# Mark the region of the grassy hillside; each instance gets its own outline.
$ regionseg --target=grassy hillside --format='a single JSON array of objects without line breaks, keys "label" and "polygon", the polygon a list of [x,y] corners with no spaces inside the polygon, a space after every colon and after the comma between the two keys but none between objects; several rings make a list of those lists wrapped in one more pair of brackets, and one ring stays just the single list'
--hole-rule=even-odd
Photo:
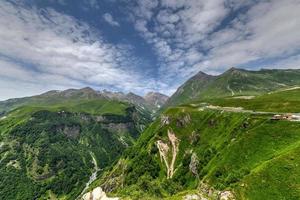
[{"label": "grassy hillside", "polygon": [[[227,191],[237,199],[300,199],[299,187],[300,181],[299,160],[296,156],[300,148],[300,123],[288,121],[272,121],[270,115],[242,113],[235,113],[200,109],[196,107],[184,106],[169,109],[143,133],[135,146],[126,151],[125,156],[98,181],[96,185],[101,185],[105,190],[127,199],[181,199],[190,194],[194,194],[211,199],[220,199],[220,192]],[[170,165],[173,155],[172,142],[167,134],[171,131],[178,140],[178,150],[174,167],[174,174],[171,178],[167,179],[167,168],[158,148],[158,141],[162,141],[169,149],[166,155],[167,161]]]},{"label": "grassy hillside", "polygon": [[[300,89],[292,88],[300,84],[300,70],[263,70],[255,72],[237,69],[232,69],[219,76],[210,76],[200,72],[180,88],[165,106],[181,104],[175,107],[169,107],[140,135],[150,121],[150,112],[132,104],[109,99],[88,88],[79,90],[53,91],[36,97],[11,100],[0,103],[0,175],[2,179],[0,186],[0,199],[77,199],[95,168],[94,158],[99,167],[103,169],[89,189],[100,186],[111,195],[122,197],[122,199],[165,199],[169,200],[190,199],[194,197],[210,199],[275,199],[300,199],[300,161],[297,156],[300,152],[300,123],[295,121],[272,120],[273,113],[300,113]],[[245,110],[210,107],[205,105],[212,105],[226,107],[241,107]]]},{"label": "grassy hillside", "polygon": [[300,113],[300,89],[292,89],[288,90],[278,91],[254,97],[244,96],[231,97],[212,99],[207,99],[203,101],[214,105],[233,107],[243,107],[244,109],[258,111],[282,112],[289,113],[289,112],[294,113]]},{"label": "grassy hillside", "polygon": [[1,101],[0,104],[0,112],[6,112],[12,110],[21,106],[26,106],[30,105],[35,106],[53,106],[59,104],[63,104],[78,103],[78,101],[95,100],[107,100],[106,98],[92,89],[90,88],[84,88],[80,89],[70,89],[63,91],[50,91],[40,95],[29,97],[20,98],[5,100],[7,101]]},{"label": "grassy hillside", "polygon": [[94,169],[93,156],[99,167],[103,168],[113,163],[127,147],[132,145],[142,129],[146,126],[149,121],[149,116],[136,110],[135,107],[129,104],[116,101],[100,100],[87,100],[75,102],[54,104],[50,106],[23,106],[7,113],[0,120],[0,174],[1,178],[0,189],[0,199],[15,200],[47,199],[51,197],[61,199],[74,199],[80,194]]},{"label": "grassy hillside", "polygon": [[200,73],[193,77],[177,90],[175,94],[171,96],[166,104],[165,109],[169,106],[173,106],[186,103],[197,100],[203,100],[215,98],[221,98],[235,96],[249,95],[256,96],[264,94],[281,89],[289,88],[300,85],[300,70],[270,70],[250,71],[241,69],[231,68],[231,69],[222,74],[218,76],[210,76],[203,73]]},{"label": "grassy hillside", "polygon": [[[106,102],[114,101],[115,102],[125,102],[130,103],[150,114],[156,112],[164,103],[168,98],[168,97],[162,94],[153,92],[148,94],[144,97],[131,93],[126,94],[118,92],[100,91],[96,91],[91,88],[87,88],[77,89],[70,89],[62,91],[50,91],[39,95],[28,97],[21,98],[11,99],[4,101],[0,101],[0,116],[6,112],[10,111],[21,106],[53,106],[64,105],[64,104],[68,106],[72,104],[76,104],[76,107],[79,102],[91,101],[94,100],[95,102],[99,101]],[[104,110],[106,106],[109,112],[115,109],[113,104],[108,104],[103,106]],[[90,105],[82,105],[84,109],[88,106],[94,106]],[[114,104],[117,106],[118,108],[118,104]],[[87,102],[89,104],[92,102]]]},{"label": "grassy hillside", "polygon": [[179,87],[175,93],[168,99],[163,108],[168,108],[166,107],[182,104],[182,103],[186,103],[198,97],[205,90],[208,85],[214,81],[216,77],[208,75],[202,72],[200,72],[194,76],[184,83],[183,85]]}]

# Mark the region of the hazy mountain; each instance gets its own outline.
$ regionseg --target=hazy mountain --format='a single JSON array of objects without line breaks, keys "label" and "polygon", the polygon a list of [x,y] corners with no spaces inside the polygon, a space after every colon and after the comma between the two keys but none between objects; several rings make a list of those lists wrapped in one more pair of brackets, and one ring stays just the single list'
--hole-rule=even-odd
[{"label": "hazy mountain", "polygon": [[83,100],[102,99],[123,101],[124,102],[128,102],[140,107],[146,111],[152,113],[159,109],[159,107],[163,105],[163,103],[167,97],[161,94],[157,93],[152,93],[158,95],[152,95],[151,99],[147,100],[142,97],[131,92],[127,94],[120,92],[113,92],[105,90],[101,91],[97,91],[89,87],[79,89],[69,89],[62,91],[55,90],[44,93],[43,94],[30,97],[11,99],[4,101],[0,101],[0,113],[16,108],[23,105],[50,105],[65,102],[69,102]]},{"label": "hazy mountain", "polygon": [[159,108],[165,104],[169,97],[163,94],[155,92],[151,92],[147,93],[144,97],[145,100],[148,104],[156,106],[158,108]]}]

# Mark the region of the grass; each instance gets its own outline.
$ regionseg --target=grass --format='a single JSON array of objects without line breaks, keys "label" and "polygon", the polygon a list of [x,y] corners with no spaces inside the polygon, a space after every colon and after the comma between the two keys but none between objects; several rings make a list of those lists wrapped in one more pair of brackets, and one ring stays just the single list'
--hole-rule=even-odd
[{"label": "grass", "polygon": [[[62,103],[51,105],[37,105],[39,106],[28,105],[17,108],[5,114],[6,118],[0,120],[0,173],[1,177],[0,190],[0,199],[14,200],[39,199],[46,199],[51,196],[58,199],[75,199],[80,193],[88,179],[94,168],[90,155],[92,151],[101,169],[112,164],[121,154],[128,147],[120,141],[119,137],[122,136],[129,146],[132,145],[139,133],[139,125],[146,125],[147,119],[140,120],[145,116],[136,110],[131,104],[123,103],[117,101],[99,100],[84,100],[76,102]],[[105,127],[115,124],[122,126],[122,131],[113,130]],[[108,121],[106,122],[97,121],[96,118],[100,115],[105,115]],[[20,165],[20,168],[9,164],[16,160]]]},{"label": "grass", "polygon": [[[216,190],[229,190],[235,193],[238,199],[299,199],[299,192],[300,172],[297,167],[300,163],[299,159],[294,157],[299,153],[300,133],[300,123],[285,121],[272,121],[268,115],[214,111],[207,110],[201,111],[191,106],[182,106],[168,109],[164,114],[170,117],[171,121],[169,125],[162,126],[159,119],[154,122],[141,136],[136,144],[124,157],[126,164],[125,172],[120,175],[123,181],[124,188],[115,190],[115,195],[135,199],[152,197],[179,200],[186,194],[190,194],[198,187],[199,181],[197,177],[192,174],[189,168],[192,152],[196,153],[199,160],[198,171],[200,179],[208,184]],[[158,152],[155,148],[155,142],[159,140],[168,141],[166,131],[171,128],[180,142],[179,150],[176,161],[176,170],[174,176],[171,180],[166,180],[166,167],[160,161]],[[192,120],[184,126],[178,126],[178,120],[189,114]],[[191,134],[196,134],[199,139],[195,142],[191,141]],[[142,160],[147,159],[147,166]],[[132,191],[141,191],[138,194]],[[114,167],[114,171],[119,170]]]},{"label": "grass", "polygon": [[240,69],[231,69],[218,76],[212,77],[206,75],[200,74],[195,76],[190,79],[180,88],[177,91],[169,100],[167,104],[164,108],[168,106],[174,106],[193,101],[197,101],[209,99],[223,98],[228,97],[234,94],[234,96],[251,95],[257,96],[265,94],[282,89],[288,88],[300,85],[300,70],[269,70],[251,71]]},{"label": "grass", "polygon": [[297,145],[295,148],[285,153],[278,156],[256,168],[252,173],[247,176],[243,179],[244,187],[239,187],[239,194],[241,198],[245,199],[250,198],[255,200],[264,199],[272,199],[295,200],[300,199],[300,174],[299,165],[300,161],[299,157],[300,149],[300,145]]},{"label": "grass", "polygon": [[227,107],[243,107],[244,109],[258,111],[279,112],[292,113],[296,113],[300,112],[300,89],[296,89],[294,90],[284,91],[280,91],[255,97],[252,99],[242,99],[230,97],[221,98],[213,99],[207,99],[200,102],[205,102],[209,103],[213,105],[217,105]]}]

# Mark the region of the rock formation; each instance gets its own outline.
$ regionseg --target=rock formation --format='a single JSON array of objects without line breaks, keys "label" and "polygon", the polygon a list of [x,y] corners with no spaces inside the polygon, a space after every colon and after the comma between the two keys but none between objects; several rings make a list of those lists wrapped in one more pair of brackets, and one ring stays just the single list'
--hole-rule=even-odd
[{"label": "rock formation", "polygon": [[198,175],[198,169],[199,161],[198,157],[194,152],[191,157],[191,160],[189,166],[190,171],[195,175]]},{"label": "rock formation", "polygon": [[83,195],[82,200],[119,200],[119,198],[113,198],[107,197],[105,192],[103,191],[101,187],[98,187],[96,188],[90,192],[87,193]]},{"label": "rock formation", "polygon": [[169,141],[168,141],[171,145],[171,161],[169,161],[168,156],[170,149],[169,145],[161,140],[157,140],[156,144],[158,148],[161,160],[162,163],[164,161],[165,164],[167,169],[167,177],[168,179],[172,178],[175,170],[174,171],[174,167],[178,151],[179,151],[179,139],[178,139],[173,131],[169,129],[168,132],[168,137]]}]

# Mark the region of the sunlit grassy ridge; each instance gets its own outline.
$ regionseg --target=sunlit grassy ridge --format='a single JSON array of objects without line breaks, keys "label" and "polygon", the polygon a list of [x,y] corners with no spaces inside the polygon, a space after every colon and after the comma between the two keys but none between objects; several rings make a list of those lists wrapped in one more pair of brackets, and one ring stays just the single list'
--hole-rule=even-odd
[{"label": "sunlit grassy ridge", "polygon": [[43,109],[51,111],[64,111],[62,110],[73,112],[79,112],[88,113],[94,115],[100,114],[98,115],[109,113],[109,114],[124,115],[126,114],[126,109],[131,106],[129,103],[112,100],[100,99],[96,99],[94,100],[83,100],[77,101],[75,100],[66,102],[62,102],[54,104],[41,103],[40,105],[38,104],[30,104],[16,108],[17,109],[11,111],[11,113],[19,114],[23,113],[26,114],[39,110]]},{"label": "sunlit grassy ridge", "polygon": [[293,70],[270,70],[250,71],[242,69],[232,68],[224,73],[218,76],[211,76],[200,72],[189,80],[177,90],[175,94],[172,95],[164,107],[166,108],[169,106],[174,106],[193,101],[228,97],[235,96],[250,95],[257,96],[282,89],[291,88],[291,87],[300,86],[300,70],[297,69]]},{"label": "sunlit grassy ridge", "polygon": [[250,99],[244,99],[248,97],[235,98],[231,97],[211,99],[206,99],[201,102],[206,102],[214,105],[234,107],[242,107],[245,109],[257,111],[281,112],[290,113],[296,113],[300,112],[300,89],[292,89],[294,90],[279,91],[254,97]]}]

